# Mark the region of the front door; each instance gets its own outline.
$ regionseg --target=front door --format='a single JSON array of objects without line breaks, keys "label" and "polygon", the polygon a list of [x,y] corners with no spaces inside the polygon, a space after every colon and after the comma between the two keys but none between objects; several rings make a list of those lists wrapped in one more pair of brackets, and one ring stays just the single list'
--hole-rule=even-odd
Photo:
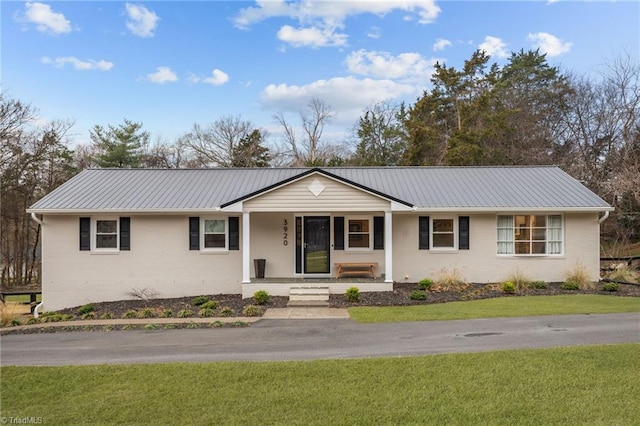
[{"label": "front door", "polygon": [[330,273],[330,216],[304,216],[303,223],[302,254],[305,274],[326,274]]}]

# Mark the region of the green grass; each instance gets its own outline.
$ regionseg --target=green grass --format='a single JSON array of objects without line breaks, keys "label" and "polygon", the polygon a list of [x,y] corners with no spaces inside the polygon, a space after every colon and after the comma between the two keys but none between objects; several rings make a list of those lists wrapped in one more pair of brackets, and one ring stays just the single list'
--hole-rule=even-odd
[{"label": "green grass", "polygon": [[472,424],[521,425],[559,424],[619,425],[636,424],[640,416],[640,370],[636,366],[640,344],[610,345],[468,354],[437,355],[424,357],[255,363],[241,362],[115,366],[31,367],[2,367],[2,416],[18,418],[27,416],[42,417],[44,424],[133,424],[140,425],[173,424],[177,425],[222,424],[308,425],[435,424],[460,425]]},{"label": "green grass", "polygon": [[352,319],[362,323],[449,320],[481,318],[510,317],[569,314],[588,314],[640,312],[640,298],[634,297],[622,297],[603,295],[560,295],[556,296],[540,296],[506,297],[459,302],[411,306],[371,307],[352,307],[348,309]]},{"label": "green grass", "polygon": [[[28,295],[8,295],[4,297],[7,302],[24,303],[30,303],[30,296]],[[41,302],[41,294],[37,294],[36,297],[37,302]]]}]

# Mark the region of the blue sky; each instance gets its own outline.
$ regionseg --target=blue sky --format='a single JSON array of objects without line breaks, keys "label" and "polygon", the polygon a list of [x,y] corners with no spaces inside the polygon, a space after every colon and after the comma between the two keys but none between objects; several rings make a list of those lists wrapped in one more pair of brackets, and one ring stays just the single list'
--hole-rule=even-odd
[{"label": "blue sky", "polygon": [[0,2],[2,39],[1,88],[11,97],[30,103],[39,110],[40,120],[69,119],[76,122],[70,133],[70,145],[89,142],[89,129],[96,125],[121,124],[125,118],[143,123],[145,131],[171,142],[197,124],[206,125],[224,116],[239,116],[270,132],[272,142],[278,139],[279,129],[272,115],[283,112],[292,125],[299,125],[299,114],[313,97],[321,99],[336,112],[331,125],[324,133],[328,141],[344,140],[367,105],[384,100],[412,103],[428,86],[435,61],[459,68],[478,47],[486,50],[498,64],[504,64],[510,52],[538,48],[547,53],[549,62],[573,73],[595,77],[609,59],[628,54],[636,62],[640,61],[640,2],[622,1],[421,1],[299,1],[270,0],[264,1],[176,1],[134,2],[68,1],[28,2],[6,1]]}]

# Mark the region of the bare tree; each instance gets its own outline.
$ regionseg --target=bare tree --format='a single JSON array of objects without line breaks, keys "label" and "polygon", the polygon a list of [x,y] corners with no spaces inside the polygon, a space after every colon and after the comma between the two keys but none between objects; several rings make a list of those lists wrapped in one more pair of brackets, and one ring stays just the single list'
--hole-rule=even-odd
[{"label": "bare tree", "polygon": [[312,98],[307,105],[307,109],[300,112],[301,126],[301,136],[297,133],[293,127],[286,119],[282,111],[273,117],[282,128],[284,135],[284,142],[287,148],[283,150],[291,159],[290,163],[294,166],[310,166],[323,165],[329,162],[332,157],[338,150],[335,145],[322,142],[322,135],[325,127],[335,115],[331,107],[321,100],[316,98]]},{"label": "bare tree", "polygon": [[240,141],[248,136],[254,129],[253,124],[249,121],[243,120],[239,117],[225,116],[204,127],[194,123],[192,130],[184,135],[179,139],[178,143],[192,151],[201,165],[205,167],[232,167],[234,160],[234,154]]}]

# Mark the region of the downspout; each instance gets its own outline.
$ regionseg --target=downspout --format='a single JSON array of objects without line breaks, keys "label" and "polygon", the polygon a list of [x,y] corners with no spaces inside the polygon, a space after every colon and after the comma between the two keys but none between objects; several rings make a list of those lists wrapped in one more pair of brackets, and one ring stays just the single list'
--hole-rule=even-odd
[{"label": "downspout", "polygon": [[[38,318],[39,317],[38,310],[42,308],[45,301],[41,300],[41,302],[37,305],[35,307],[33,311],[34,318]],[[31,212],[31,217],[38,225],[42,227],[43,225],[43,221],[39,218],[37,216],[35,212]]]},{"label": "downspout", "polygon": [[601,224],[609,217],[610,213],[611,212],[607,210],[604,214],[598,221],[599,224]]}]

